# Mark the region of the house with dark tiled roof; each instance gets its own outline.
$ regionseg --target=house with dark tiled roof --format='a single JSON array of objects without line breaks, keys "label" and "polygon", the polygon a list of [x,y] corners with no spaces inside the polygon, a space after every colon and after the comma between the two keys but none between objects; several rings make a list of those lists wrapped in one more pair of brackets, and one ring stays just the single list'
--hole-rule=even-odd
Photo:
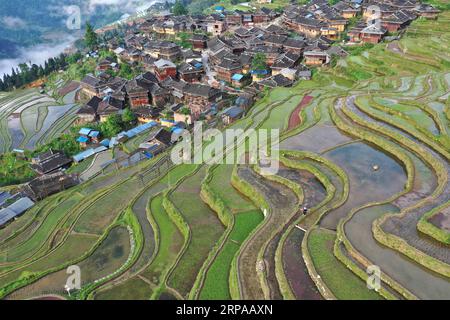
[{"label": "house with dark tiled roof", "polygon": [[301,55],[289,52],[285,52],[287,53],[280,54],[276,59],[272,65],[270,66],[272,70],[272,74],[274,75],[278,74],[282,70],[288,68],[295,68],[301,59]]},{"label": "house with dark tiled roof", "polygon": [[134,114],[136,115],[139,122],[140,123],[146,123],[154,121],[158,121],[161,115],[161,113],[164,109],[164,107],[144,106],[133,110]]},{"label": "house with dark tiled roof", "polygon": [[356,42],[375,43],[373,44],[379,43],[387,32],[388,31],[381,26],[377,26],[376,24],[373,24],[363,27],[358,26],[349,31],[348,35],[350,36],[352,42]]},{"label": "house with dark tiled roof", "polygon": [[187,49],[182,51],[182,57],[184,61],[188,63],[194,60],[198,60],[198,61],[202,60],[202,55],[198,52],[191,49]]},{"label": "house with dark tiled roof", "polygon": [[202,34],[195,34],[195,33],[191,36],[190,41],[194,50],[203,50],[207,48],[207,44],[208,38],[206,35]]},{"label": "house with dark tiled roof", "polygon": [[170,95],[172,104],[173,103],[183,103],[184,101],[184,89],[187,84],[186,82],[182,81],[178,81],[173,78],[169,77],[162,82],[160,83],[161,87],[168,91]]},{"label": "house with dark tiled roof", "polygon": [[93,75],[92,74],[88,74],[80,81],[81,89],[82,93],[88,97],[91,98],[100,94],[100,90],[104,85],[104,83]]},{"label": "house with dark tiled roof", "polygon": [[261,88],[266,87],[270,88],[283,87],[289,87],[293,85],[293,81],[290,79],[286,77],[281,74],[278,74],[262,80],[257,83],[257,85]]},{"label": "house with dark tiled roof", "polygon": [[159,81],[162,81],[169,77],[171,77],[175,78],[177,74],[177,70],[176,65],[172,62],[168,60],[162,59],[160,59],[154,63],[155,67],[155,74]]},{"label": "house with dark tiled roof", "polygon": [[379,1],[375,1],[377,2],[368,2],[363,4],[363,17],[366,21],[371,20],[375,17],[383,19],[391,15],[397,11],[397,9],[389,4]]},{"label": "house with dark tiled roof", "polygon": [[192,61],[188,63],[183,63],[179,66],[178,71],[180,79],[186,82],[200,82],[205,72],[202,62],[195,60]]},{"label": "house with dark tiled roof", "polygon": [[129,104],[132,110],[140,107],[149,105],[151,101],[150,96],[150,92],[152,88],[156,84],[148,81],[139,77],[127,82],[126,86],[125,86],[128,98]]},{"label": "house with dark tiled roof", "polygon": [[79,124],[90,123],[97,121],[97,112],[99,104],[102,100],[102,99],[96,96],[94,96],[84,105],[80,107],[80,108],[77,112],[78,121],[77,121]]},{"label": "house with dark tiled roof", "polygon": [[266,28],[265,31],[266,33],[276,35],[281,35],[288,36],[289,32],[286,29],[274,24],[272,24]]},{"label": "house with dark tiled roof", "polygon": [[304,55],[304,61],[305,65],[310,66],[318,66],[322,65],[327,64],[330,62],[331,58],[329,54],[327,52],[315,49],[311,50],[306,50],[303,55]]},{"label": "house with dark tiled roof", "polygon": [[361,13],[361,7],[352,3],[344,1],[339,1],[339,2],[333,5],[332,8],[337,11],[339,15],[340,15],[345,19],[350,19],[355,17],[359,14]]},{"label": "house with dark tiled roof", "polygon": [[381,25],[389,32],[395,32],[408,26],[411,22],[417,18],[417,16],[410,12],[405,10],[400,10],[386,17],[381,20]]},{"label": "house with dark tiled roof", "polygon": [[175,43],[170,41],[151,41],[146,43],[143,49],[145,54],[149,55],[154,58],[159,59],[163,59],[171,61],[175,61],[182,57],[181,47]]},{"label": "house with dark tiled roof", "polygon": [[285,23],[287,27],[296,31],[305,34],[308,38],[314,38],[320,36],[322,33],[322,28],[328,27],[328,24],[323,21],[318,20],[313,18],[308,18],[300,16],[296,16],[295,18],[291,19],[285,19]]},{"label": "house with dark tiled roof", "polygon": [[185,104],[190,108],[193,119],[196,120],[203,114],[209,111],[214,103],[219,102],[222,98],[222,92],[219,90],[209,86],[200,84],[187,84],[183,90]]},{"label": "house with dark tiled roof", "polygon": [[68,158],[63,152],[50,150],[50,151],[40,155],[32,160],[31,168],[35,171],[40,175],[50,173],[61,169],[66,168],[72,163],[72,159]]},{"label": "house with dark tiled roof", "polygon": [[243,24],[242,23],[242,16],[238,13],[240,12],[232,11],[227,11],[225,14],[225,20],[228,26],[235,26]]},{"label": "house with dark tiled roof", "polygon": [[252,14],[252,22],[255,24],[261,24],[268,23],[272,18],[267,11],[263,10],[258,10]]},{"label": "house with dark tiled roof", "polygon": [[62,171],[57,171],[51,173],[40,176],[36,178],[24,185],[21,189],[21,191],[34,201],[39,201],[51,195],[62,191],[74,186],[80,183],[76,174],[67,174]]},{"label": "house with dark tiled roof", "polygon": [[100,119],[100,122],[104,122],[111,115],[121,113],[125,107],[124,102],[111,96],[106,96],[99,104],[97,113]]},{"label": "house with dark tiled roof", "polygon": [[419,4],[421,5],[417,5],[414,9],[412,9],[418,16],[423,17],[429,19],[436,19],[438,15],[440,12],[441,11],[428,4]]},{"label": "house with dark tiled roof", "polygon": [[222,114],[222,121],[225,125],[229,125],[231,124],[242,117],[244,113],[244,109],[240,107],[236,106],[232,106],[225,110],[224,111]]},{"label": "house with dark tiled roof", "polygon": [[283,49],[288,52],[290,52],[300,54],[303,52],[306,45],[305,41],[301,40],[298,40],[289,38],[289,39],[286,40],[283,45]]},{"label": "house with dark tiled roof", "polygon": [[112,57],[107,57],[98,62],[96,69],[96,70],[101,71],[111,70],[116,67],[118,66]]},{"label": "house with dark tiled roof", "polygon": [[266,58],[266,62],[269,66],[273,64],[282,51],[281,48],[262,45],[263,46],[258,46],[250,48],[246,51],[246,53],[253,56],[259,53],[264,54]]},{"label": "house with dark tiled roof", "polygon": [[217,79],[229,82],[231,82],[231,79],[234,74],[243,72],[242,71],[242,66],[239,60],[229,59],[223,59],[220,63],[214,66],[214,69],[217,74]]},{"label": "house with dark tiled roof", "polygon": [[263,40],[265,45],[280,48],[282,48],[285,42],[288,38],[288,36],[284,35],[268,34],[270,35],[265,36]]}]

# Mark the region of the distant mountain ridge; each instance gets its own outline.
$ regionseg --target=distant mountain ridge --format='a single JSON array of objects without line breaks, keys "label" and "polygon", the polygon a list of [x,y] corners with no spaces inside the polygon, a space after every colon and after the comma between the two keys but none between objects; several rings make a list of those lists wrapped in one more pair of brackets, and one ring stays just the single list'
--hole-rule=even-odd
[{"label": "distant mountain ridge", "polygon": [[[27,47],[53,41],[55,40],[60,41],[61,34],[74,35],[79,34],[79,30],[70,30],[65,26],[70,13],[69,6],[78,6],[81,10],[81,20],[82,26],[89,20],[94,26],[99,27],[117,20],[124,14],[131,13],[145,3],[150,3],[156,1],[130,0],[112,0],[108,1],[90,0],[16,0],[14,1],[0,1],[0,58],[15,58],[18,52],[17,48]],[[108,5],[103,3],[111,3]]]}]

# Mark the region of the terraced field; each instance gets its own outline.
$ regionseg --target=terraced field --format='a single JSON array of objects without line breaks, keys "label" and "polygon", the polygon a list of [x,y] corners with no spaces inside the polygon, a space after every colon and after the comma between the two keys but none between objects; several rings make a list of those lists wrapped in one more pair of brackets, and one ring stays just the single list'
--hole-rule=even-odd
[{"label": "terraced field", "polygon": [[[69,299],[432,299],[450,299],[450,183],[449,144],[450,66],[450,12],[443,12],[437,21],[416,20],[401,40],[377,45],[358,56],[350,56],[337,62],[336,67],[317,70],[312,81],[302,81],[294,87],[273,89],[249,111],[246,117],[233,124],[230,128],[278,128],[281,133],[279,169],[276,175],[266,176],[258,165],[171,165],[164,155],[128,168],[110,172],[89,180],[80,186],[44,200],[22,217],[0,231],[0,297],[13,299],[55,295]],[[82,269],[83,287],[68,297],[61,286],[66,266],[77,263]],[[19,97],[0,96],[1,107],[7,110],[20,101],[24,108],[20,113],[23,118],[36,94],[30,90]],[[381,271],[381,286],[377,291],[366,288],[367,266],[377,265]],[[2,130],[1,137],[5,150],[13,144],[7,130]],[[14,128],[17,120],[8,116],[0,120]],[[47,127],[43,112],[36,121],[41,129]],[[155,169],[155,164],[164,168],[159,175]],[[310,209],[305,216],[301,210],[304,205]],[[25,141],[19,133],[16,143]]]},{"label": "terraced field", "polygon": [[29,89],[7,93],[0,97],[0,153],[19,148],[23,148],[32,150],[38,146],[47,142],[58,136],[69,128],[76,118],[75,114],[78,108],[77,104],[75,104],[75,94],[78,87],[68,93],[59,101],[46,95],[41,94],[35,89]]}]

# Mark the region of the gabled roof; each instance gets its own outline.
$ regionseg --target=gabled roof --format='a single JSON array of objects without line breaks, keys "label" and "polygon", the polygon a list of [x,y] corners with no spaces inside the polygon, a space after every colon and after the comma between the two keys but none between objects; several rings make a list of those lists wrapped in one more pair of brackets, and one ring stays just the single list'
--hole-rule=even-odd
[{"label": "gabled roof", "polygon": [[287,39],[284,43],[283,45],[284,47],[300,49],[305,47],[306,45],[305,41],[292,39]]},{"label": "gabled roof", "polygon": [[209,98],[214,96],[220,92],[220,90],[214,88],[206,85],[198,84],[188,84],[184,87],[183,91],[188,94],[196,96],[200,96],[204,97]]},{"label": "gabled roof", "polygon": [[230,71],[232,70],[236,70],[242,68],[242,66],[240,62],[236,60],[223,59],[217,66],[217,67],[225,69]]},{"label": "gabled roof", "polygon": [[98,110],[98,114],[109,114],[118,112],[124,108],[124,102],[111,96],[107,96],[100,102]]},{"label": "gabled roof", "polygon": [[42,158],[37,162],[32,164],[31,167],[38,172],[42,174],[45,174],[59,169],[64,166],[71,163],[73,161],[72,160],[65,156],[63,152],[58,151],[53,153],[52,154]]},{"label": "gabled roof", "polygon": [[154,74],[150,72],[146,72],[146,73],[140,75],[136,78],[141,78],[146,80],[150,82],[157,83],[159,82],[155,74]]},{"label": "gabled roof", "polygon": [[386,29],[385,29],[382,27],[378,27],[374,24],[372,24],[364,28],[361,32],[361,33],[374,34],[379,35],[383,35],[386,33]]},{"label": "gabled roof", "polygon": [[258,84],[273,88],[278,87],[284,87],[291,86],[293,83],[293,81],[285,77],[281,74],[277,74],[277,75],[271,77],[258,82]]},{"label": "gabled roof", "polygon": [[97,79],[96,77],[91,74],[89,74],[85,76],[81,81],[82,84],[85,84],[92,87],[96,87],[100,85],[101,84],[101,80]]},{"label": "gabled roof", "polygon": [[157,68],[176,68],[176,65],[172,62],[168,60],[163,59],[159,59],[161,60],[158,60],[154,63]]},{"label": "gabled roof", "polygon": [[198,61],[194,60],[188,63],[182,63],[179,68],[179,72],[182,74],[189,73],[203,72],[204,71],[203,64]]},{"label": "gabled roof", "polygon": [[266,32],[274,34],[286,35],[288,34],[287,30],[277,25],[273,24],[266,28]]},{"label": "gabled roof", "polygon": [[149,137],[148,141],[155,141],[155,140],[167,146],[169,146],[172,142],[172,134],[169,132],[163,129],[160,129],[160,130]]},{"label": "gabled roof", "polygon": [[233,119],[235,119],[239,117],[244,113],[244,109],[240,107],[236,106],[231,106],[233,107],[230,107],[223,112],[223,115],[225,115]]},{"label": "gabled roof", "polygon": [[97,113],[98,105],[103,100],[96,96],[94,96],[87,104],[81,107],[80,108],[77,112],[77,114],[89,114],[94,115]]}]

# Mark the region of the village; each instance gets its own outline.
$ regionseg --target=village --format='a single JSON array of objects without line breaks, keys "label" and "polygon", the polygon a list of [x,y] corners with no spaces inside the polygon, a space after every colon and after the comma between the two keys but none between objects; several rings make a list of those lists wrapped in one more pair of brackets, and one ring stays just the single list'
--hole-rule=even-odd
[{"label": "village", "polygon": [[[115,37],[100,43],[96,49],[85,53],[86,58],[97,58],[95,73],[88,74],[81,81],[77,97],[80,107],[76,114],[76,125],[81,127],[76,141],[82,151],[74,155],[67,155],[58,150],[50,150],[29,160],[37,177],[20,188],[19,195],[4,193],[0,225],[4,225],[31,207],[35,202],[85,181],[112,165],[129,166],[145,159],[151,159],[168,149],[177,141],[182,131],[191,128],[195,121],[202,121],[210,127],[224,128],[241,118],[264,93],[276,87],[291,87],[297,82],[310,80],[316,68],[329,66],[336,57],[347,57],[349,49],[366,44],[375,44],[389,38],[395,38],[414,20],[420,17],[435,19],[439,11],[428,5],[412,0],[368,1],[359,0],[341,1],[331,5],[325,0],[314,0],[304,4],[292,4],[280,10],[263,8],[246,12],[238,10],[228,11],[220,5],[214,8],[215,13],[204,15],[177,15],[167,12],[130,22],[125,26],[126,34],[122,40]],[[106,136],[97,125],[130,111],[134,117],[133,126],[114,136]],[[66,170],[72,166],[96,157],[109,150],[115,150],[114,154],[95,166],[97,171],[83,178]],[[119,69],[125,65],[136,74],[131,80],[118,76]],[[133,139],[139,139],[133,150],[123,150],[124,144]],[[97,30],[98,36],[115,31],[112,27]],[[100,51],[109,53],[106,58],[99,58]],[[258,0],[263,5],[269,0]]]}]

